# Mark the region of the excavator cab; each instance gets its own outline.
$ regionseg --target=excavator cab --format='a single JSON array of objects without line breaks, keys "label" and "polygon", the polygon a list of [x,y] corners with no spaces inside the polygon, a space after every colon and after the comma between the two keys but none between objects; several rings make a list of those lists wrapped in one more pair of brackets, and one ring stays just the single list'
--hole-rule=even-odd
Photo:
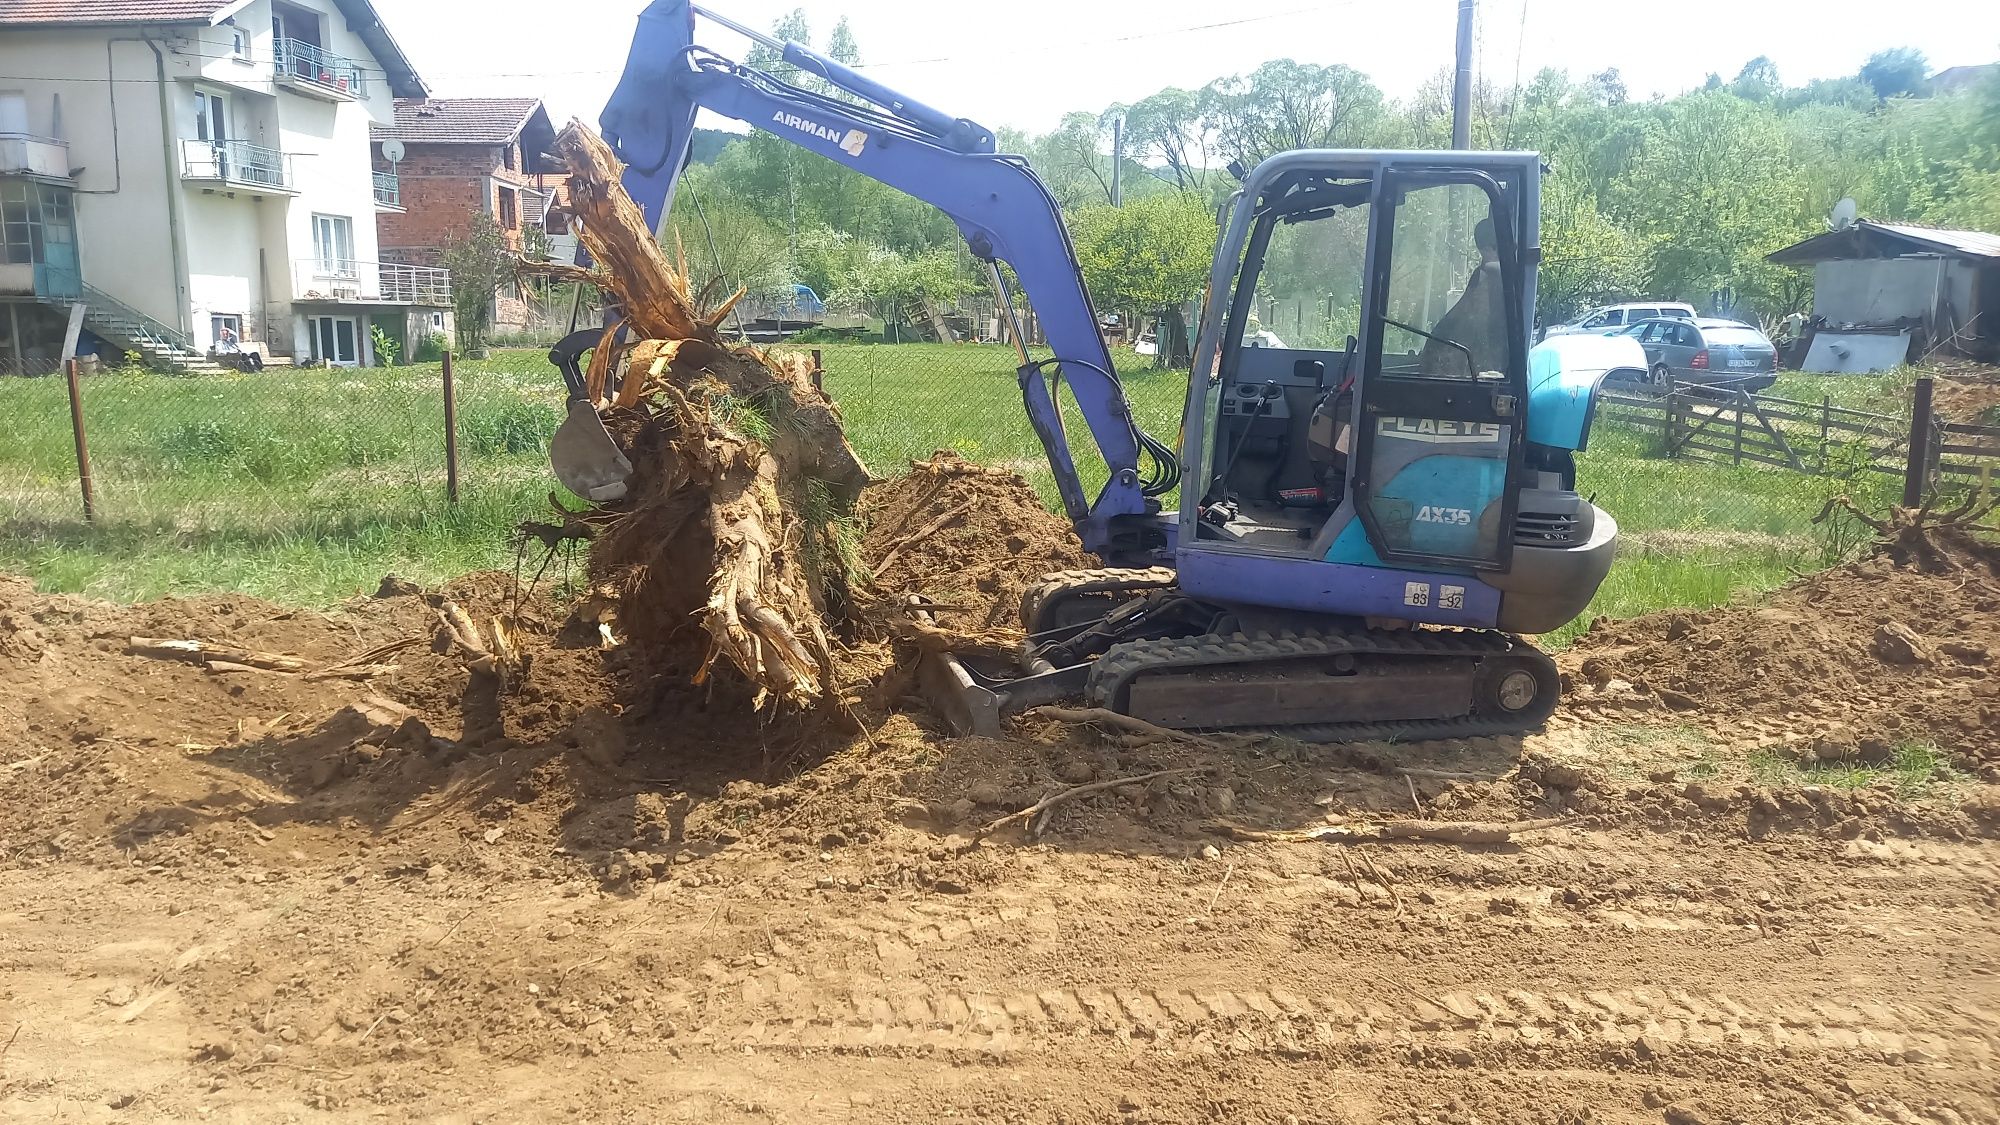
[{"label": "excavator cab", "polygon": [[[1251,584],[1294,611],[1529,631],[1551,628],[1581,611],[1609,564],[1612,524],[1574,494],[1574,456],[1587,426],[1589,397],[1562,383],[1538,403],[1526,345],[1533,306],[1539,159],[1529,153],[1304,152],[1266,160],[1245,182],[1223,235],[1196,357],[1183,452],[1192,486],[1183,486],[1176,560],[1183,590],[1220,599]],[[1552,546],[1573,549],[1554,561],[1533,553]],[[1544,413],[1569,426],[1530,427]]]}]

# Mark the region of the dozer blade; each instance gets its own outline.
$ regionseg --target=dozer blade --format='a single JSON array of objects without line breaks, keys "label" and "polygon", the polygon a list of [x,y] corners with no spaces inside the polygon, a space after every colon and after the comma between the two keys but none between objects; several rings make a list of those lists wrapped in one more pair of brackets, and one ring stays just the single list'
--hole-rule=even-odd
[{"label": "dozer blade", "polygon": [[554,433],[550,445],[550,461],[558,480],[573,494],[595,502],[615,501],[625,495],[634,467],[607,430],[593,404],[578,398],[568,402],[567,416]]}]

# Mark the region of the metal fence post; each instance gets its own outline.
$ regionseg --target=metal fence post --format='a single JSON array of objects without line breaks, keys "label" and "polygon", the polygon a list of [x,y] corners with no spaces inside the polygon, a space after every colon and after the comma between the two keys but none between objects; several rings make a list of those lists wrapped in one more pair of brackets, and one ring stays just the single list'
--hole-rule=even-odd
[{"label": "metal fence post", "polygon": [[457,412],[453,354],[447,350],[442,356],[442,375],[444,408],[447,499],[455,506],[459,501],[459,465],[457,431]]},{"label": "metal fence post", "polygon": [[71,358],[64,363],[84,515],[87,522],[94,522],[95,510],[93,483],[80,395],[78,360]]},{"label": "metal fence post", "polygon": [[815,347],[810,353],[812,358],[811,379],[816,391],[824,394],[823,379],[824,374],[822,350]]},{"label": "metal fence post", "polygon": [[1920,506],[1929,476],[1932,437],[1934,389],[1932,377],[1925,376],[1916,380],[1901,503],[1904,508],[1916,508]]}]

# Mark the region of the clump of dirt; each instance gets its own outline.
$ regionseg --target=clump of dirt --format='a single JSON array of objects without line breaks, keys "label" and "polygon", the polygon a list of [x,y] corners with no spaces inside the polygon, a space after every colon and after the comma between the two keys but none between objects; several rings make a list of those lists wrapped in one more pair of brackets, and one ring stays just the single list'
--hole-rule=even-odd
[{"label": "clump of dirt", "polygon": [[939,604],[943,624],[988,628],[1017,626],[1022,594],[1051,572],[1098,565],[1081,547],[1069,522],[1047,510],[1018,473],[973,464],[942,450],[926,461],[913,463],[909,473],[868,490],[860,507],[866,526],[862,552],[877,588],[919,593]]},{"label": "clump of dirt", "polygon": [[1976,768],[2000,770],[2000,696],[1992,681],[2000,651],[2000,578],[1987,555],[1991,548],[1954,533],[1929,537],[1932,552],[1920,556],[1900,550],[1799,579],[1758,606],[1660,612],[1620,622],[1599,621],[1559,659],[1572,686],[1571,707],[1577,711],[1656,711],[1673,713],[1725,735],[1749,721],[1771,720],[1784,726],[1783,746],[1805,757],[1829,761],[1885,761],[1904,743],[1934,744]]}]

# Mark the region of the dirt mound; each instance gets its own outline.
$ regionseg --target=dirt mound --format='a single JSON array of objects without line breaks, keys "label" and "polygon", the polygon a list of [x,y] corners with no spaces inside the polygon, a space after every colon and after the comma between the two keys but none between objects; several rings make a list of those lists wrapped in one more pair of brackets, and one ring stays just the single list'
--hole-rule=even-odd
[{"label": "dirt mound", "polygon": [[1948,421],[1956,424],[1985,425],[2000,424],[2000,367],[1968,360],[1927,363],[1926,372],[1934,375],[1934,410]]},{"label": "dirt mound", "polygon": [[1782,728],[1781,745],[1801,756],[1831,761],[1887,759],[1902,743],[1933,744],[1985,769],[2000,767],[2000,697],[1992,679],[2000,649],[2000,579],[1983,559],[1953,553],[1961,567],[1936,573],[1877,557],[1798,580],[1755,607],[1728,607],[1699,612],[1661,612],[1621,622],[1597,622],[1560,660],[1571,682],[1571,709],[1581,713],[1648,710],[1676,714],[1722,733],[1753,724]]},{"label": "dirt mound", "polygon": [[927,461],[912,463],[912,471],[866,492],[860,509],[867,526],[862,551],[876,585],[922,594],[943,605],[946,624],[982,627],[1017,627],[1022,594],[1048,573],[1096,565],[1095,560],[1083,552],[1068,521],[1049,512],[1018,473],[975,465],[942,450]]}]

